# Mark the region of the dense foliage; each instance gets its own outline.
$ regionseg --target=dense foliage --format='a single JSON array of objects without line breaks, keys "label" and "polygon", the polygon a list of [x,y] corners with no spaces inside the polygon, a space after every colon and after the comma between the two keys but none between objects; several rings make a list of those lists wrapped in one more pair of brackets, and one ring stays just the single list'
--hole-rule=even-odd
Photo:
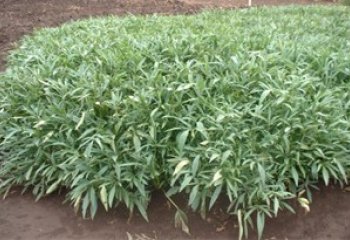
[{"label": "dense foliage", "polygon": [[341,2],[346,6],[350,6],[350,0],[342,0]]},{"label": "dense foliage", "polygon": [[[10,56],[7,69],[0,77],[0,150],[3,156],[0,171],[0,189],[4,193],[16,184],[31,189],[38,199],[62,187],[69,189],[68,197],[77,209],[82,209],[83,215],[95,215],[99,201],[107,210],[122,202],[132,211],[137,208],[145,218],[152,191],[156,189],[165,191],[168,197],[181,192],[188,194],[188,206],[204,215],[215,203],[219,195],[229,198],[228,212],[237,216],[240,227],[240,237],[254,221],[260,236],[267,216],[275,216],[281,208],[290,208],[286,201],[305,190],[310,198],[310,188],[321,179],[326,185],[331,181],[345,183],[349,175],[350,127],[350,12],[344,7],[289,7],[285,8],[263,8],[235,11],[207,12],[192,16],[158,16],[90,19],[67,24],[58,28],[44,29],[24,38]],[[184,213],[180,209],[176,215],[177,224],[187,231]],[[299,194],[299,202],[307,210],[309,202]]]}]

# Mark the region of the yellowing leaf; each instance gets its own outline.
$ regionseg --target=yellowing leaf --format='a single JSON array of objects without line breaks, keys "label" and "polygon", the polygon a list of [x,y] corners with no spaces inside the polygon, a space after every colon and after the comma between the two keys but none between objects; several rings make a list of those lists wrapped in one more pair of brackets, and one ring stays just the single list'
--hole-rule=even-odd
[{"label": "yellowing leaf", "polygon": [[175,90],[177,91],[181,91],[189,89],[196,84],[192,83],[185,83],[187,84],[183,84],[179,85],[179,87]]},{"label": "yellowing leaf", "polygon": [[108,208],[108,204],[107,195],[107,191],[105,186],[102,186],[100,192],[100,198],[103,205],[107,212]]},{"label": "yellowing leaf", "polygon": [[189,160],[185,159],[181,161],[180,161],[175,168],[173,175],[175,175],[179,173],[182,169],[183,167],[189,164]]},{"label": "yellowing leaf", "polygon": [[34,128],[39,128],[47,123],[45,122],[47,121],[41,120],[35,125],[34,124]]},{"label": "yellowing leaf", "polygon": [[188,225],[188,221],[187,217],[185,213],[179,209],[178,209],[175,215],[175,227],[177,228],[181,228],[182,231],[189,235],[190,235],[190,233]]},{"label": "yellowing leaf", "polygon": [[221,170],[219,170],[214,174],[213,179],[211,183],[211,184],[215,184],[216,182],[222,178]]},{"label": "yellowing leaf", "polygon": [[310,202],[305,198],[298,198],[298,201],[301,207],[305,209],[306,212],[310,212],[310,208],[309,206]]},{"label": "yellowing leaf", "polygon": [[46,194],[49,194],[56,190],[58,186],[61,181],[60,179],[55,182],[47,189]]}]

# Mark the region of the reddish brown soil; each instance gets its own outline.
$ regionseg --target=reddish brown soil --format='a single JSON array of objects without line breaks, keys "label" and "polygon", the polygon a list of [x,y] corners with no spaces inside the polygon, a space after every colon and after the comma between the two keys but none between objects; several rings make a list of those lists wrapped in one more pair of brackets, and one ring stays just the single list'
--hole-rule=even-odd
[{"label": "reddish brown soil", "polygon": [[[237,233],[236,221],[221,213],[220,206],[204,221],[196,214],[189,213],[189,218],[192,236],[188,236],[174,228],[174,210],[169,208],[168,203],[161,194],[154,194],[149,210],[151,222],[147,223],[137,215],[127,224],[128,214],[125,209],[119,208],[106,213],[101,210],[94,221],[84,220],[80,217],[75,215],[72,208],[69,204],[62,204],[64,199],[63,195],[53,195],[39,201],[35,202],[31,194],[20,195],[18,190],[14,190],[6,200],[0,200],[0,240],[22,240],[46,239],[65,240],[76,239],[97,239],[101,240],[114,239],[129,239],[138,240],[167,239],[236,239]],[[5,69],[5,57],[12,44],[35,28],[58,25],[69,20],[98,15],[115,14],[120,15],[128,13],[139,14],[160,13],[164,14],[185,13],[192,13],[204,8],[217,7],[231,8],[245,6],[246,0],[58,0],[0,0],[0,71]],[[306,215],[300,208],[296,215],[284,212],[276,219],[267,220],[264,239],[318,239],[350,239],[350,193],[341,191],[338,187],[329,187],[314,194],[314,200],[310,213]],[[256,5],[270,5],[295,3],[300,4],[309,4],[314,2],[307,0],[252,0]],[[254,232],[249,239],[257,239]]]},{"label": "reddish brown soil", "polygon": [[[80,239],[89,240],[110,240],[128,239],[128,233],[133,240],[200,239],[219,239],[226,240],[237,239],[237,222],[220,211],[220,204],[204,221],[196,214],[189,212],[189,218],[191,237],[174,228],[174,212],[161,194],[154,194],[149,209],[149,223],[145,222],[137,213],[128,224],[128,212],[121,207],[106,213],[101,209],[94,220],[84,220],[79,216],[75,215],[72,207],[68,204],[62,204],[64,198],[62,194],[49,196],[36,203],[31,194],[20,195],[18,190],[12,193],[6,200],[0,200],[0,239],[7,240],[76,240]],[[327,240],[346,240],[350,239],[350,192],[344,192],[337,187],[328,187],[314,193],[314,198],[311,208],[311,212],[307,214],[295,205],[297,209],[297,214],[283,212],[276,218],[267,220],[265,233],[263,239],[270,240]],[[249,239],[257,239],[256,233],[252,232]]]}]

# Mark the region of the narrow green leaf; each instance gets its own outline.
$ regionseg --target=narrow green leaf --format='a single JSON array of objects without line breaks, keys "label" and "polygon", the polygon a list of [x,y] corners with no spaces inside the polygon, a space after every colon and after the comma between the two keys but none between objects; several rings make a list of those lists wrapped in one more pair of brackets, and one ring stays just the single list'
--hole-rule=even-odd
[{"label": "narrow green leaf", "polygon": [[270,94],[271,90],[267,89],[269,90],[264,90],[260,97],[259,102],[259,104],[262,104],[266,97]]},{"label": "narrow green leaf", "polygon": [[198,131],[207,139],[208,139],[208,135],[207,131],[204,126],[202,122],[197,122],[196,125],[197,132]]},{"label": "narrow green leaf", "polygon": [[134,135],[133,138],[134,147],[136,152],[140,152],[141,146],[141,142],[138,136],[136,135]]},{"label": "narrow green leaf", "polygon": [[31,174],[33,170],[33,166],[31,166],[27,171],[25,175],[25,179],[28,181],[30,178]]},{"label": "narrow green leaf", "polygon": [[264,183],[265,183],[266,179],[266,175],[265,170],[261,164],[257,164],[259,175],[261,179],[261,182]]},{"label": "narrow green leaf", "polygon": [[115,186],[112,186],[108,194],[108,204],[111,209],[113,206],[113,202],[115,198],[116,188]]},{"label": "narrow green leaf", "polygon": [[75,130],[78,130],[83,123],[85,118],[86,112],[83,112],[81,117],[75,128]]},{"label": "narrow green leaf", "polygon": [[86,148],[84,152],[84,156],[86,157],[90,157],[91,155],[92,148],[94,143],[95,142],[91,141]]},{"label": "narrow green leaf", "polygon": [[189,205],[192,205],[196,198],[198,194],[199,186],[197,185],[193,187],[190,193],[189,200]]},{"label": "narrow green leaf", "polygon": [[299,182],[299,175],[295,167],[293,166],[291,169],[291,171],[292,177],[296,186],[298,186]]},{"label": "narrow green leaf", "polygon": [[86,218],[87,211],[88,205],[89,207],[90,201],[89,195],[90,194],[86,193],[84,199],[83,198],[82,208],[82,212],[83,218]]},{"label": "narrow green leaf", "polygon": [[329,178],[330,178],[328,170],[324,167],[322,169],[322,173],[323,179],[325,183],[326,187],[329,183]]},{"label": "narrow green leaf", "polygon": [[217,186],[211,197],[209,204],[209,211],[212,208],[218,198],[220,194],[222,189],[222,185],[218,185],[220,186]]},{"label": "narrow green leaf", "polygon": [[135,202],[137,207],[142,216],[147,222],[149,221],[148,218],[146,211],[146,206],[143,204],[138,200],[136,201]]},{"label": "narrow green leaf", "polygon": [[187,140],[188,134],[189,134],[189,130],[186,130],[178,134],[176,139],[177,143],[178,150],[181,152],[182,152],[184,147]]},{"label": "narrow green leaf", "polygon": [[193,161],[192,164],[192,166],[191,171],[193,176],[195,176],[197,173],[199,169],[200,163],[200,156],[196,156]]},{"label": "narrow green leaf", "polygon": [[90,214],[93,219],[94,217],[95,216],[97,211],[98,205],[95,189],[92,186],[89,191],[90,201]]}]

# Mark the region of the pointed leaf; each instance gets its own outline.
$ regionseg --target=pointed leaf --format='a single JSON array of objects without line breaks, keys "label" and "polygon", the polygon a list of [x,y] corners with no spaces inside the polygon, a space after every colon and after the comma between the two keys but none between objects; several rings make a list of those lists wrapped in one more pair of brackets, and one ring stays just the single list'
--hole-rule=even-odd
[{"label": "pointed leaf", "polygon": [[175,228],[181,228],[181,230],[189,235],[190,235],[188,224],[188,220],[186,214],[182,211],[179,209],[178,209],[175,215]]},{"label": "pointed leaf", "polygon": [[178,148],[181,153],[183,149],[187,140],[188,134],[189,134],[189,130],[186,130],[178,134],[176,139],[177,145]]},{"label": "pointed leaf", "polygon": [[222,185],[218,185],[220,186],[217,186],[211,197],[209,205],[209,211],[212,208],[218,198],[220,194],[222,189]]},{"label": "pointed leaf", "polygon": [[293,166],[291,169],[291,171],[292,177],[294,181],[296,186],[298,186],[299,180],[299,176],[297,171],[295,167]]},{"label": "pointed leaf", "polygon": [[181,161],[177,164],[177,165],[174,171],[173,175],[177,175],[182,169],[182,168],[188,164],[189,164],[189,160],[185,159]]},{"label": "pointed leaf", "polygon": [[216,182],[222,178],[221,171],[221,169],[219,170],[214,174],[213,179],[211,183],[211,184],[215,184]]},{"label": "pointed leaf", "polygon": [[324,167],[322,169],[322,173],[323,179],[325,183],[326,187],[329,183],[329,178],[330,178],[328,170]]},{"label": "pointed leaf", "polygon": [[97,211],[98,205],[95,189],[92,186],[92,189],[91,187],[89,191],[90,201],[90,214],[91,218],[95,218],[93,217],[95,216]]},{"label": "pointed leaf", "polygon": [[265,217],[264,213],[259,211],[257,214],[257,227],[258,235],[258,239],[261,239],[265,223]]},{"label": "pointed leaf", "polygon": [[79,128],[83,123],[85,118],[86,112],[83,112],[81,117],[75,128],[75,130],[78,130]]},{"label": "pointed leaf", "polygon": [[107,212],[108,208],[107,193],[106,187],[103,185],[100,190],[100,198],[103,205]]},{"label": "pointed leaf", "polygon": [[47,189],[46,194],[50,194],[51,193],[55,190],[56,190],[58,185],[61,181],[61,179],[60,179],[56,181]]}]

